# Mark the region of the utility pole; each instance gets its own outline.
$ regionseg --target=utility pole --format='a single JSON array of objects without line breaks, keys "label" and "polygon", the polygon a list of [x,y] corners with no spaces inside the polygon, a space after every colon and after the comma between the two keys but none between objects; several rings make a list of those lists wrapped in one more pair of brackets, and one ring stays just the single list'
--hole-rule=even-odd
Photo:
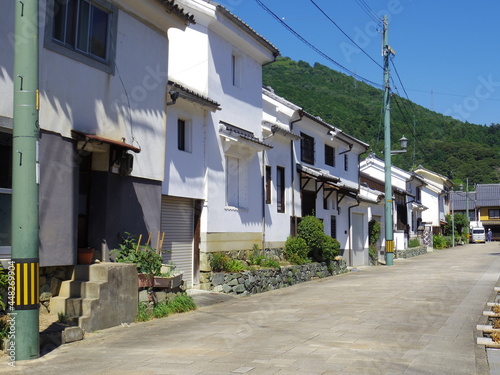
[{"label": "utility pole", "polygon": [[390,114],[390,82],[389,61],[390,55],[395,53],[388,44],[388,17],[385,15],[383,19],[383,43],[382,52],[384,59],[384,143],[385,197],[385,241],[386,265],[393,266],[394,249],[392,193],[391,168],[392,164],[391,157],[391,137]]},{"label": "utility pole", "polygon": [[13,345],[16,360],[34,359],[39,357],[39,277],[38,186],[39,181],[38,156],[39,127],[38,122],[39,99],[38,82],[38,0],[31,1],[15,1],[14,73],[13,77],[14,95],[12,200],[12,262],[15,272],[15,296],[13,305],[9,305],[9,314],[15,329],[15,336]]}]

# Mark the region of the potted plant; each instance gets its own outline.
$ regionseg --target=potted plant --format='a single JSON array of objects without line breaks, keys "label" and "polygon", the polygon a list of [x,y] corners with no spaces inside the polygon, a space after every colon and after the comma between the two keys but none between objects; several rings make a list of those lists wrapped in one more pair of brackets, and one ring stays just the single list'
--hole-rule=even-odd
[{"label": "potted plant", "polygon": [[162,264],[162,256],[147,243],[144,245],[140,245],[140,235],[139,239],[129,233],[126,233],[127,237],[123,239],[122,243],[119,245],[119,249],[115,249],[111,251],[111,255],[116,255],[115,261],[119,262],[128,263],[136,263],[138,274],[138,287],[150,287],[154,286],[154,276],[160,276]]}]

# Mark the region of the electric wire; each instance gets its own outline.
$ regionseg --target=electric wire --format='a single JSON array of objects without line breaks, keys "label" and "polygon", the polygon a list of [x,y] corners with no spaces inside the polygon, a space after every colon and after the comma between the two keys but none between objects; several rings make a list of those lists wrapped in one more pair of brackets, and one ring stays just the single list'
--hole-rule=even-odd
[{"label": "electric wire", "polygon": [[365,11],[366,14],[375,21],[375,22],[380,23],[381,21],[377,14],[373,11],[373,9],[368,6],[364,0],[356,0],[356,1],[363,11]]},{"label": "electric wire", "polygon": [[324,58],[332,63],[336,66],[359,80],[372,85],[379,88],[383,87],[381,84],[377,83],[355,73],[336,61],[303,37],[286,23],[277,15],[263,3],[259,0],[255,0],[257,3],[283,26],[300,40]]},{"label": "electric wire", "polygon": [[340,31],[345,36],[371,60],[378,66],[382,69],[384,69],[383,67],[360,46],[334,21],[331,17],[327,15],[325,11],[319,6],[318,6],[314,0],[310,0],[313,5]]}]

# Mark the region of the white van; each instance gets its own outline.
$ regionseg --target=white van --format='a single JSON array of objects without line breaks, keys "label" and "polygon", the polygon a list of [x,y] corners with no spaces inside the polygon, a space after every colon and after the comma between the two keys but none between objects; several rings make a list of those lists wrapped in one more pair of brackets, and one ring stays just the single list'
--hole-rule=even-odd
[{"label": "white van", "polygon": [[476,226],[470,228],[470,242],[475,243],[485,243],[486,241],[486,235],[485,230],[483,226]]}]

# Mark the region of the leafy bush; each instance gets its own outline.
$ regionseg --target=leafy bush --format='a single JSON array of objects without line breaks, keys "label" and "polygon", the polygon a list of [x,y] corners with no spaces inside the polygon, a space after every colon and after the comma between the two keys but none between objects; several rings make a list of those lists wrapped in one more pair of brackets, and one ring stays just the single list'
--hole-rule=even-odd
[{"label": "leafy bush", "polygon": [[292,263],[298,264],[302,264],[306,263],[310,261],[308,257],[309,249],[306,242],[303,238],[299,237],[293,237],[289,236],[286,241],[284,252],[285,259]]},{"label": "leafy bush", "polygon": [[161,268],[163,259],[161,255],[156,253],[156,252],[150,245],[142,245],[138,247],[137,241],[137,237],[130,234],[131,233],[126,233],[127,237],[123,239],[121,244],[119,245],[119,249],[115,249],[111,251],[111,254],[116,254],[116,261],[123,263],[135,263],[137,267],[137,271],[140,273],[151,274],[157,276],[161,275]]},{"label": "leafy bush", "polygon": [[324,232],[323,222],[314,216],[305,216],[298,225],[298,236],[304,239],[309,249],[309,253],[308,256],[318,261],[330,263],[339,253],[340,244],[337,240],[327,236]]},{"label": "leafy bush", "polygon": [[212,253],[210,259],[210,264],[212,271],[217,272],[221,272],[227,269],[227,265],[229,261],[228,257],[222,253]]},{"label": "leafy bush", "polygon": [[375,246],[380,237],[381,231],[381,226],[380,222],[377,221],[372,219],[369,223],[369,245],[371,245]]},{"label": "leafy bush", "polygon": [[280,267],[279,263],[267,257],[263,254],[261,254],[259,249],[257,245],[254,245],[253,251],[250,255],[248,261],[249,265],[253,265],[258,266],[272,268],[280,268]]},{"label": "leafy bush", "polygon": [[369,245],[369,256],[372,261],[377,261],[378,259],[378,249],[373,245]]},{"label": "leafy bush", "polygon": [[340,243],[335,239],[325,234],[324,237],[323,244],[322,242],[321,255],[320,253],[321,259],[319,259],[328,263],[332,262],[336,256],[340,255]]},{"label": "leafy bush", "polygon": [[227,262],[225,271],[230,272],[240,272],[245,270],[245,267],[241,261],[235,259],[231,259]]},{"label": "leafy bush", "polygon": [[5,295],[6,295],[8,284],[8,276],[6,272],[2,267],[0,264],[0,310],[5,310],[6,308],[6,304],[3,299],[5,293]]},{"label": "leafy bush", "polygon": [[416,238],[412,238],[414,239],[410,239],[408,246],[410,248],[419,247],[420,245],[420,241]]},{"label": "leafy bush", "polygon": [[433,238],[433,247],[437,249],[443,249],[447,247],[447,242],[446,238],[441,235],[434,235]]}]

